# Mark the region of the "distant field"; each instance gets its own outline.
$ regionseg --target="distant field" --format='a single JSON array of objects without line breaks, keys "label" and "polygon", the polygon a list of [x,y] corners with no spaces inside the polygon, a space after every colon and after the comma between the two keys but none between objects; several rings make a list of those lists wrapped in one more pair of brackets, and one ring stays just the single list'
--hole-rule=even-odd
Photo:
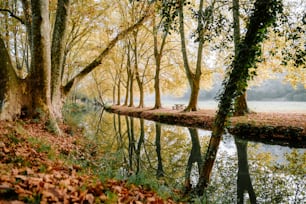
[{"label": "distant field", "polygon": [[[295,113],[306,113],[306,102],[286,101],[249,101],[248,103],[249,107],[252,111],[259,112],[277,112],[290,113],[288,112]],[[207,100],[209,101],[199,101],[198,105],[200,109],[217,109],[217,102],[212,100]],[[186,104],[187,106],[188,101],[178,100],[164,100],[166,101],[162,101],[162,103],[163,107],[170,108],[175,104]],[[147,101],[145,102],[146,106],[153,106],[154,102],[152,101]]]}]

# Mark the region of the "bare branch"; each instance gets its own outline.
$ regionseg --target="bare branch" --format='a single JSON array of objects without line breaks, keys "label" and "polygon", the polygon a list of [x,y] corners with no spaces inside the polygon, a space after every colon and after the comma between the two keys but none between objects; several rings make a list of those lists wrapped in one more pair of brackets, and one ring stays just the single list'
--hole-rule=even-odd
[{"label": "bare branch", "polygon": [[24,25],[25,25],[25,24],[24,20],[14,14],[11,10],[7,9],[4,9],[0,8],[0,12],[8,12],[10,16],[16,19]]}]

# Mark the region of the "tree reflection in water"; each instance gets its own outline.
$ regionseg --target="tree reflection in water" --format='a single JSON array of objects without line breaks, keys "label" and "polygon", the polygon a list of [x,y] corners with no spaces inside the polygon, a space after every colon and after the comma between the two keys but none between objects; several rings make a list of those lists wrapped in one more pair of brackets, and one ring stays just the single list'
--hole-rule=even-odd
[{"label": "tree reflection in water", "polygon": [[160,143],[161,137],[161,124],[159,123],[155,123],[156,137],[155,141],[156,149],[157,158],[158,160],[157,171],[156,175],[158,179],[159,178],[164,177],[164,173],[162,160],[161,151],[161,141]]},{"label": "tree reflection in water", "polygon": [[191,181],[191,172],[193,164],[196,163],[198,168],[198,173],[200,172],[202,164],[202,161],[201,148],[199,140],[198,130],[194,128],[188,128],[190,134],[192,145],[189,158],[187,164],[185,175],[185,193],[186,193],[190,192],[192,188]]},{"label": "tree reflection in water", "polygon": [[249,195],[251,204],[255,204],[256,202],[256,197],[252,184],[249,172],[249,167],[247,153],[247,141],[238,139],[235,136],[235,142],[237,150],[238,160],[238,168],[237,189],[237,203],[245,203],[244,200],[244,192],[247,191]]},{"label": "tree reflection in water", "polygon": [[[197,175],[198,167],[202,165],[209,140],[210,132],[198,129],[167,125],[144,120],[111,114],[104,112],[99,127],[96,122],[100,119],[100,115],[89,114],[83,115],[81,121],[87,132],[95,135],[89,135],[88,138],[93,138],[103,151],[105,155],[99,162],[101,176],[105,175],[121,179],[129,179],[136,176],[150,180],[146,183],[157,186],[165,193],[165,188],[170,189],[178,188],[185,189],[189,192],[195,184],[191,181],[197,181]],[[255,203],[301,203],[306,200],[305,182],[306,168],[306,149],[291,149],[287,147],[268,145],[235,139],[230,134],[222,138],[212,173],[211,182],[205,190],[205,200],[210,203],[243,203],[248,202]],[[249,193],[245,197],[245,191]],[[98,126],[99,131],[95,130]]]}]

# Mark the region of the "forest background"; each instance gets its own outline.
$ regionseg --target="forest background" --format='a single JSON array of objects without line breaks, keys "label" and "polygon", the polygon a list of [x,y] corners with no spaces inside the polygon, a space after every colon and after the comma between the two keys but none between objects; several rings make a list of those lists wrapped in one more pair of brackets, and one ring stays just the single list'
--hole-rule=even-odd
[{"label": "forest background", "polygon": [[[1,90],[1,118],[11,119],[21,114],[37,115],[41,110],[61,119],[61,108],[67,97],[74,98],[77,94],[103,103],[108,100],[118,104],[144,106],[144,96],[155,94],[155,108],[162,107],[160,95],[189,96],[188,110],[196,110],[198,97],[218,97],[217,92],[206,92],[219,83],[228,75],[235,51],[235,25],[239,25],[239,35],[242,39],[246,33],[249,19],[255,1],[241,1],[226,2],[214,0],[208,1],[96,1],[89,0],[75,1],[52,1],[35,11],[35,2],[23,1],[0,1],[2,39],[9,56],[3,63],[9,60],[19,81],[13,85],[8,85],[6,80],[2,81],[4,87],[16,87]],[[286,85],[279,90],[280,84],[266,89],[270,98],[293,100],[305,100],[305,9],[305,2],[300,0],[283,1],[283,10],[265,36],[266,40],[260,45],[260,58],[256,60],[255,69],[249,71],[251,80],[247,87],[257,87],[267,80],[279,79],[298,90],[288,95],[293,90]],[[37,43],[45,38],[35,39],[35,29],[39,29],[39,25],[35,25],[34,12],[40,13],[44,8],[49,15],[41,31],[50,44],[46,46],[49,54],[45,56],[47,64],[51,56],[50,67],[43,71],[42,61],[36,61],[41,51]],[[279,91],[287,90],[287,96],[280,97]],[[259,93],[250,91],[250,98]],[[238,17],[235,21],[234,10],[238,11]],[[39,94],[37,87],[46,91]],[[134,98],[138,98],[139,104],[134,104]],[[9,89],[16,93],[11,93],[14,97],[7,93]],[[238,9],[232,6],[238,2]],[[46,79],[36,80],[45,75]],[[47,107],[40,102],[45,100]],[[5,78],[8,72],[1,74]],[[32,96],[25,95],[31,92]]]}]

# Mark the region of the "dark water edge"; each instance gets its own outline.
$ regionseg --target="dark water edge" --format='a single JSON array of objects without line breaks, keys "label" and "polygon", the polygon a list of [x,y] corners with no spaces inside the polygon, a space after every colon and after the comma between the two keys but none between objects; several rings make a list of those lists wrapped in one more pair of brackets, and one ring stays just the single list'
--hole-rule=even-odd
[{"label": "dark water edge", "polygon": [[[234,126],[228,127],[227,131],[232,134],[240,138],[262,143],[271,144],[275,144],[283,146],[287,146],[297,148],[306,148],[306,134],[303,128],[286,126],[257,126],[253,124],[247,123],[239,123]],[[201,119],[197,119],[194,115],[191,116],[178,114],[168,113],[155,113],[145,114],[145,111],[141,110],[121,111],[117,108],[113,106],[108,106],[104,109],[110,113],[115,113],[121,115],[125,115],[138,118],[141,118],[166,124],[197,128],[208,130],[212,130],[213,123],[214,117],[205,117],[205,121],[203,121],[203,116]]]},{"label": "dark water edge", "polygon": [[[156,186],[157,191],[163,195],[173,195],[172,190],[177,189],[183,190],[186,185],[186,181],[193,187],[197,184],[199,173],[198,169],[206,152],[211,132],[200,128],[199,129],[175,125],[164,124],[125,115],[109,113],[100,109],[88,110],[83,112],[78,110],[74,112],[80,116],[79,120],[86,133],[88,139],[92,139],[95,143],[105,154],[97,163],[101,174],[130,182],[141,185]],[[238,203],[242,200],[246,203],[250,203],[250,196],[256,196],[256,203],[302,203],[306,198],[306,180],[306,149],[291,148],[284,146],[265,144],[258,142],[252,142],[247,139],[240,139],[230,134],[225,134],[222,139],[212,173],[211,181],[206,190],[204,198],[191,197],[189,202],[180,196],[176,198],[178,202],[189,203]]]}]

